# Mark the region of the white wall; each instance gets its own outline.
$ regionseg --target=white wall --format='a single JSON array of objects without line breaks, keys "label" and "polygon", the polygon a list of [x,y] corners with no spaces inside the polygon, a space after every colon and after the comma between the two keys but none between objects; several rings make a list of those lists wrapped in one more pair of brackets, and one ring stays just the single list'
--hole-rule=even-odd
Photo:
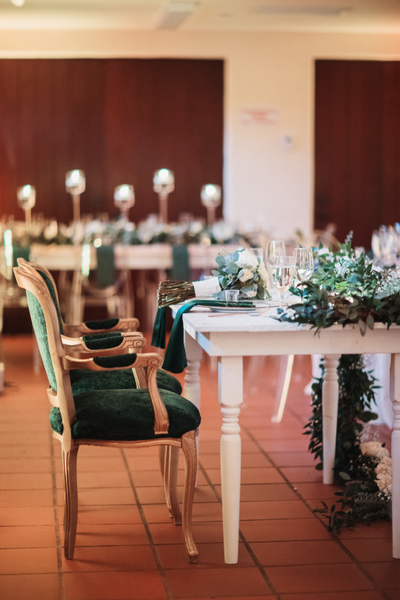
[{"label": "white wall", "polygon": [[[365,34],[245,33],[206,33],[122,31],[69,31],[62,32],[2,31],[0,39],[0,58],[99,57],[120,57],[219,58],[225,60],[225,128],[224,195],[225,217],[238,222],[255,222],[264,216],[266,227],[276,236],[291,236],[296,228],[308,233],[313,224],[313,183],[314,59],[321,58],[387,60],[400,60],[400,35]],[[274,109],[278,114],[277,123],[268,125],[245,125],[240,119],[240,110],[248,107],[262,107]],[[282,148],[283,135],[293,136],[293,147]]]}]

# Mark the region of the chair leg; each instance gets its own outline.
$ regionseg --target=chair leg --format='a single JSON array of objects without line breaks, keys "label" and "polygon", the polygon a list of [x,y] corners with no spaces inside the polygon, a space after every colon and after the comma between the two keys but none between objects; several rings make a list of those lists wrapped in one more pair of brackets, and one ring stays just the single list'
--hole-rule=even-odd
[{"label": "chair leg", "polygon": [[182,517],[177,496],[177,480],[179,456],[179,448],[175,446],[165,446],[164,461],[164,470],[163,474],[164,480],[164,487],[166,502],[170,515],[174,520],[175,525],[182,525]]},{"label": "chair leg", "polygon": [[165,459],[166,446],[164,445],[160,445],[159,448],[159,457],[160,469],[162,476],[163,477],[164,477]]},{"label": "chair leg", "polygon": [[278,385],[274,409],[274,413],[272,417],[272,422],[279,423],[282,419],[285,407],[290,383],[294,359],[294,355],[287,355],[289,356],[282,355],[280,369]]},{"label": "chair leg", "polygon": [[77,525],[78,502],[77,485],[77,474],[76,465],[77,461],[78,445],[67,451],[63,450],[63,465],[64,487],[64,554],[67,559],[73,559]]},{"label": "chair leg", "polygon": [[199,553],[192,536],[192,515],[193,503],[197,470],[197,461],[196,432],[191,430],[182,436],[182,448],[185,457],[186,471],[183,505],[183,529],[188,556],[190,563],[197,563]]}]

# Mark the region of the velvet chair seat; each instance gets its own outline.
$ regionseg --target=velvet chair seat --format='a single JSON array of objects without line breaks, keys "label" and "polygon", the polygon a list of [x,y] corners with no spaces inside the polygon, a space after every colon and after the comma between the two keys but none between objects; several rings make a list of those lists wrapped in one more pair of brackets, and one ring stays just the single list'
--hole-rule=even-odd
[{"label": "velvet chair seat", "polygon": [[[70,377],[73,395],[89,391],[100,390],[105,390],[136,389],[136,384],[132,369],[120,369],[113,371],[107,371],[99,372],[80,369],[70,371]],[[163,370],[159,369],[157,373],[157,385],[160,390],[167,390],[179,395],[182,393],[182,386],[178,380]]]},{"label": "velvet chair seat", "polygon": [[[196,430],[200,423],[200,413],[195,405],[179,395],[166,390],[159,390],[162,400],[166,407],[169,419],[169,429],[167,435],[154,435],[154,413],[147,388],[138,390],[112,390],[85,392],[74,396],[76,419],[71,428],[72,439],[94,439],[124,441],[143,440],[148,440],[166,437],[181,438],[186,432]],[[50,423],[53,430],[62,435],[63,429],[61,414],[59,408],[53,407],[50,414]]]}]

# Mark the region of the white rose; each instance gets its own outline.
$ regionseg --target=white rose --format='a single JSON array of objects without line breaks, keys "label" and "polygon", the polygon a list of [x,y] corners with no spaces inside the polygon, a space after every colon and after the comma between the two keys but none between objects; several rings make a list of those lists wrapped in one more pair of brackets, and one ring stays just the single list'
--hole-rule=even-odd
[{"label": "white rose", "polygon": [[257,267],[258,265],[258,260],[257,258],[251,251],[247,250],[241,250],[239,256],[238,261],[237,259],[236,264],[241,268],[249,268],[253,269]]},{"label": "white rose", "polygon": [[370,442],[365,442],[360,444],[360,449],[362,454],[365,454],[369,456],[373,456],[377,457],[381,450],[386,450],[386,454],[383,454],[382,457],[389,454],[387,450],[383,448],[381,443],[372,441]]},{"label": "white rose", "polygon": [[381,491],[389,497],[391,497],[392,493],[392,480],[391,476],[381,474],[383,475],[378,475],[376,482],[380,490]]},{"label": "white rose", "polygon": [[239,279],[241,282],[245,282],[252,279],[253,277],[253,272],[249,269],[241,269],[243,270],[239,272]]},{"label": "white rose", "polygon": [[375,471],[377,474],[378,475],[392,475],[392,469],[391,465],[384,464],[383,461],[376,466]]},{"label": "white rose", "polygon": [[389,452],[385,447],[381,447],[375,455],[377,458],[382,459],[389,456]]},{"label": "white rose", "polygon": [[254,297],[258,294],[256,293],[258,292],[250,290],[252,291],[250,291],[246,292],[246,296],[250,298]]}]

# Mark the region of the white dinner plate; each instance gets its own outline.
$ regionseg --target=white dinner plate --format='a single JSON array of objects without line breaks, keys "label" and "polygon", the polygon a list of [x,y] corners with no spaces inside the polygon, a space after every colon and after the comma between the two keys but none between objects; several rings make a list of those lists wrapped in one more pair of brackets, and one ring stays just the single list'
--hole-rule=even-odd
[{"label": "white dinner plate", "polygon": [[243,313],[244,312],[253,312],[257,311],[257,307],[235,307],[237,306],[231,307],[217,306],[215,307],[211,306],[207,307],[213,312],[221,313],[225,313],[232,312],[232,313],[239,312]]}]

